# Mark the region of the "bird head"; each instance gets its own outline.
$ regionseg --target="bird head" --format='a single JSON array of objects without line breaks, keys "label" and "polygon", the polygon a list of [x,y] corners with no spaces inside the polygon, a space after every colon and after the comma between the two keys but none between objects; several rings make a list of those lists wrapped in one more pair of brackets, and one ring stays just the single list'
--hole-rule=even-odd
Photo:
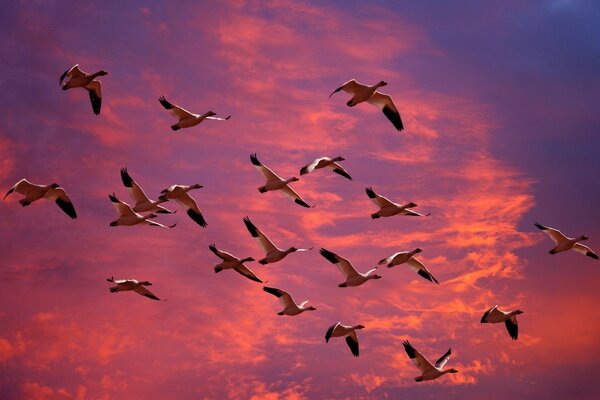
[{"label": "bird head", "polygon": [[216,113],[212,111],[208,111],[207,114],[207,116],[213,116],[217,115]]},{"label": "bird head", "polygon": [[108,75],[108,72],[107,72],[103,70],[99,71],[98,74],[99,76],[103,76]]},{"label": "bird head", "polygon": [[53,183],[49,186],[54,189],[61,187],[60,186],[60,185],[56,183]]},{"label": "bird head", "polygon": [[449,373],[458,373],[459,371],[453,368],[450,369],[446,371]]},{"label": "bird head", "polygon": [[337,162],[338,161],[345,161],[345,158],[341,156],[339,156],[332,159],[332,160]]},{"label": "bird head", "polygon": [[353,328],[358,329],[364,329],[365,327],[365,326],[358,324],[360,325],[357,325]]},{"label": "bird head", "polygon": [[305,308],[305,310],[309,311],[313,311],[317,309],[316,308],[312,306],[308,306],[310,307]]},{"label": "bird head", "polygon": [[387,82],[382,80],[382,81],[379,82],[378,86],[383,87],[381,86],[386,86],[388,83]]}]

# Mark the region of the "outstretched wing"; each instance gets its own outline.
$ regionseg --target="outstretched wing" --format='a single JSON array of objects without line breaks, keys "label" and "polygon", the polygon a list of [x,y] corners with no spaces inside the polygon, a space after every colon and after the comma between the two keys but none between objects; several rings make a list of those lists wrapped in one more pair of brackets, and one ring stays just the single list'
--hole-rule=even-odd
[{"label": "outstretched wing", "polygon": [[357,337],[356,331],[352,331],[347,337],[346,335],[346,342],[352,353],[355,357],[359,357],[359,345]]},{"label": "outstretched wing", "polygon": [[584,245],[580,243],[576,243],[572,249],[580,253],[595,259],[599,258],[597,254],[592,251],[589,247]]},{"label": "outstretched wing", "polygon": [[328,342],[336,327],[340,325],[340,322],[337,322],[337,323],[329,327],[325,335],[326,342]]},{"label": "outstretched wing", "polygon": [[360,274],[356,270],[348,260],[338,255],[323,248],[320,249],[320,254],[329,261],[337,266],[341,273],[348,279],[354,276],[358,276]]},{"label": "outstretched wing", "polygon": [[128,204],[119,200],[118,197],[117,199],[114,193],[113,194],[108,196],[117,211],[121,216],[131,216],[136,214]]},{"label": "outstretched wing", "polygon": [[257,228],[251,221],[247,216],[243,220],[248,230],[259,245],[267,254],[272,251],[277,250],[277,248],[264,233]]},{"label": "outstretched wing", "polygon": [[518,327],[517,320],[515,315],[514,315],[509,318],[509,319],[505,320],[505,324],[510,336],[513,340],[517,340],[518,338]]},{"label": "outstretched wing", "polygon": [[331,93],[329,97],[330,98],[333,94],[342,90],[353,95],[360,91],[365,89],[369,87],[367,86],[359,83],[354,79],[353,79],[346,82]]},{"label": "outstretched wing", "polygon": [[161,300],[157,297],[151,292],[143,286],[136,286],[138,287],[134,288],[134,291],[144,296],[154,300]]},{"label": "outstretched wing", "polygon": [[385,115],[398,131],[403,131],[403,124],[399,113],[391,97],[391,96],[376,91],[373,95],[367,102],[381,109]]},{"label": "outstretched wing", "polygon": [[282,179],[270,169],[262,164],[258,159],[256,154],[255,153],[250,155],[250,159],[252,163],[255,167],[263,176],[267,181],[267,182],[272,181],[278,182],[282,181]]},{"label": "outstretched wing", "polygon": [[403,344],[406,352],[409,357],[415,364],[418,369],[424,374],[429,371],[435,370],[435,367],[422,355],[407,341],[404,341]]},{"label": "outstretched wing", "polygon": [[430,281],[431,282],[435,282],[436,284],[440,284],[437,280],[430,272],[420,261],[413,257],[412,257],[407,261],[406,265],[412,270],[424,278]]},{"label": "outstretched wing", "polygon": [[134,201],[136,205],[143,203],[149,203],[150,200],[141,187],[137,184],[135,180],[134,181],[128,173],[127,167],[120,169],[121,178],[124,185],[127,189]]},{"label": "outstretched wing", "polygon": [[231,254],[227,252],[219,250],[216,248],[215,244],[211,244],[210,246],[209,244],[209,249],[217,256],[223,260],[226,261],[238,261],[238,259]]},{"label": "outstretched wing", "polygon": [[307,208],[311,208],[311,206],[306,203],[289,185],[285,185],[281,190],[286,196],[294,200],[294,202],[302,206]]},{"label": "outstretched wing", "polygon": [[89,83],[85,87],[88,91],[90,99],[94,114],[99,115],[101,110],[102,97],[101,82],[97,80],[93,80]]},{"label": "outstretched wing", "polygon": [[56,202],[56,203],[70,218],[75,219],[77,218],[77,215],[73,205],[70,199],[62,187],[51,189],[47,191],[44,197],[48,198],[48,199]]},{"label": "outstretched wing", "polygon": [[204,218],[198,207],[196,202],[188,193],[184,193],[184,194],[176,198],[175,197],[175,201],[187,209],[187,213],[190,218],[202,227],[206,227],[207,223]]},{"label": "outstretched wing", "polygon": [[310,163],[306,165],[300,169],[300,175],[303,175],[311,173],[321,160],[326,159],[324,158],[317,158]]},{"label": "outstretched wing", "polygon": [[264,286],[263,289],[266,292],[278,297],[283,306],[286,307],[295,305],[295,303],[289,293],[284,291],[280,289],[268,287]]},{"label": "outstretched wing", "polygon": [[391,206],[395,206],[395,203],[392,202],[388,199],[375,193],[371,186],[370,188],[366,188],[366,192],[368,196],[378,207],[383,208]]},{"label": "outstretched wing", "polygon": [[334,163],[328,165],[328,167],[332,168],[334,172],[350,180],[352,180],[352,178],[348,173],[339,163],[335,162],[332,162]]},{"label": "outstretched wing", "polygon": [[568,240],[568,238],[558,230],[553,228],[547,227],[535,222],[534,224],[537,228],[541,230],[546,234],[556,243],[562,242],[563,241]]},{"label": "outstretched wing", "polygon": [[160,96],[159,99],[160,104],[166,109],[174,116],[180,120],[190,118],[194,118],[195,115],[188,111],[166,100],[164,96]]},{"label": "outstretched wing", "polygon": [[258,278],[250,269],[243,264],[237,267],[234,267],[234,270],[251,280],[261,283],[263,283],[263,281]]}]

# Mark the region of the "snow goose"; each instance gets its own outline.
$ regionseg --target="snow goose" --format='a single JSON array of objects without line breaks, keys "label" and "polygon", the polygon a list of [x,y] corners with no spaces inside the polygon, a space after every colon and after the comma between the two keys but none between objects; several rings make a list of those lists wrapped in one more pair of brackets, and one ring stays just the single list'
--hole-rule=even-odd
[{"label": "snow goose", "polygon": [[138,212],[152,212],[168,214],[175,213],[159,205],[169,200],[157,200],[159,201],[150,200],[141,187],[137,183],[136,181],[132,179],[128,172],[126,167],[120,170],[121,178],[124,185],[127,189],[130,195],[135,202],[135,206],[133,207],[133,211]]},{"label": "snow goose", "polygon": [[281,302],[285,309],[276,314],[281,315],[295,316],[305,311],[312,311],[317,309],[311,306],[307,307],[304,305],[309,301],[305,301],[297,305],[289,293],[279,289],[265,286],[263,289],[264,291],[273,295],[279,298]]},{"label": "snow goose", "polygon": [[572,249],[580,253],[595,259],[600,257],[588,247],[577,242],[584,240],[588,240],[588,236],[582,235],[576,238],[568,238],[558,230],[553,228],[547,227],[535,222],[535,226],[548,235],[557,245],[549,251],[550,254],[554,254]]},{"label": "snow goose", "polygon": [[80,69],[78,64],[76,64],[61,75],[60,80],[60,87],[64,90],[81,87],[86,89],[88,91],[94,114],[98,115],[100,114],[102,98],[101,83],[100,81],[95,79],[99,76],[104,76],[108,74],[107,72],[102,70],[92,74],[87,74]]},{"label": "snow goose", "polygon": [[294,177],[284,180],[273,172],[272,170],[262,164],[258,159],[256,154],[251,154],[250,159],[252,163],[263,176],[266,180],[266,184],[258,188],[259,193],[264,193],[268,191],[280,190],[287,196],[303,207],[311,208],[289,185],[290,182],[298,181],[300,178]]},{"label": "snow goose", "polygon": [[4,199],[13,192],[17,192],[26,196],[18,202],[24,207],[27,206],[33,202],[43,198],[53,201],[72,219],[77,219],[77,214],[70,199],[62,187],[55,183],[48,185],[40,185],[31,183],[25,179],[21,179],[8,191],[4,197]]},{"label": "snow goose", "polygon": [[398,131],[403,131],[403,124],[399,113],[390,95],[388,95],[377,91],[378,88],[387,85],[387,82],[382,81],[372,86],[368,86],[357,82],[357,81],[353,79],[348,81],[331,93],[330,97],[337,92],[342,90],[353,95],[353,97],[346,103],[350,108],[365,101],[381,109],[385,115]]},{"label": "snow goose", "polygon": [[450,349],[436,361],[435,365],[432,365],[430,361],[418,352],[408,341],[404,341],[403,343],[405,350],[409,357],[415,364],[417,368],[421,371],[422,375],[414,378],[416,382],[420,382],[424,381],[433,380],[447,373],[456,373],[460,371],[453,368],[445,370],[443,368],[451,356],[451,349]]},{"label": "snow goose", "polygon": [[201,188],[204,186],[197,184],[189,186],[179,185],[173,185],[168,188],[161,191],[162,194],[159,198],[159,200],[174,200],[186,209],[189,217],[202,227],[206,227],[207,224],[196,202],[188,193],[191,190]]},{"label": "snow goose", "polygon": [[339,287],[358,286],[371,279],[381,279],[381,276],[373,273],[377,270],[377,267],[368,271],[365,273],[359,273],[348,260],[323,248],[320,249],[320,254],[329,261],[337,266],[346,279],[346,281],[338,285]]},{"label": "snow goose", "polygon": [[114,283],[118,286],[116,286],[109,288],[111,292],[128,291],[132,290],[139,294],[154,300],[161,300],[143,286],[149,286],[153,284],[145,280],[141,282],[134,279],[128,279],[116,280],[112,277],[107,279],[107,281]]},{"label": "snow goose", "polygon": [[156,222],[148,220],[151,218],[156,218],[157,214],[150,214],[143,216],[133,211],[130,205],[119,200],[114,193],[108,196],[119,215],[118,219],[110,223],[110,226],[130,226],[140,224],[144,224],[152,226],[156,226],[166,228],[172,228],[176,226],[176,223],[170,226],[166,226]]},{"label": "snow goose", "polygon": [[507,312],[502,311],[499,309],[497,304],[486,311],[482,317],[480,323],[497,323],[504,322],[509,334],[513,340],[518,340],[518,326],[517,322],[516,315],[524,313],[522,312],[524,311],[518,310]]},{"label": "snow goose", "polygon": [[215,273],[220,272],[225,269],[234,269],[235,271],[251,280],[261,283],[263,283],[251,270],[244,265],[245,262],[256,261],[251,257],[240,259],[225,251],[218,250],[214,244],[210,244],[209,249],[219,258],[224,261],[214,266]]},{"label": "snow goose", "polygon": [[281,249],[274,245],[272,241],[254,225],[248,217],[244,217],[243,220],[248,230],[259,245],[265,252],[266,256],[258,261],[260,264],[264,265],[270,263],[274,263],[283,259],[290,253],[300,251],[308,251],[312,249],[312,247],[307,249],[291,247],[286,250]]},{"label": "snow goose", "polygon": [[216,113],[209,111],[201,115],[192,113],[166,100],[162,95],[159,99],[160,104],[179,120],[177,123],[171,126],[172,131],[176,131],[182,128],[187,128],[195,126],[199,124],[206,119],[217,120],[223,121],[228,119],[232,116],[228,116],[224,118],[219,117],[215,117]]},{"label": "snow goose", "polygon": [[336,173],[350,180],[352,180],[351,176],[347,172],[338,162],[346,160],[343,157],[339,156],[334,158],[326,157],[317,158],[313,161],[300,169],[300,175],[310,174],[313,170],[328,167],[332,169]]},{"label": "snow goose", "polygon": [[355,357],[359,357],[359,345],[356,330],[366,328],[362,325],[348,326],[343,325],[339,322],[329,327],[325,335],[325,339],[327,343],[331,337],[345,337],[346,342],[352,353]]},{"label": "snow goose", "polygon": [[375,213],[371,214],[371,219],[376,219],[382,217],[389,217],[397,214],[409,216],[429,216],[430,213],[424,215],[409,209],[411,207],[415,207],[418,205],[412,202],[402,205],[392,202],[388,199],[375,193],[371,186],[365,189],[368,196],[380,209]]},{"label": "snow goose", "polygon": [[405,264],[412,270],[431,282],[439,283],[438,281],[422,263],[418,259],[414,258],[414,255],[422,251],[420,248],[414,249],[416,250],[408,251],[398,252],[386,258],[379,261],[377,265],[385,265],[389,268],[393,267],[397,265]]}]

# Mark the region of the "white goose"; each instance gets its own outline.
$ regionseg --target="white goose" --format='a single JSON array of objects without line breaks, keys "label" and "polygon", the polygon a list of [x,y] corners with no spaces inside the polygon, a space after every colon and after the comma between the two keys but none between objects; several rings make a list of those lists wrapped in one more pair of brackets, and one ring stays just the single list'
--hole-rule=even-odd
[{"label": "white goose", "polygon": [[557,245],[549,251],[550,254],[554,254],[572,249],[580,253],[595,259],[599,259],[599,256],[588,247],[578,242],[583,240],[587,240],[588,236],[582,235],[576,238],[569,238],[556,229],[544,226],[536,222],[534,225],[548,235]]},{"label": "white goose", "polygon": [[382,217],[388,217],[393,216],[398,214],[402,215],[411,216],[429,216],[430,213],[424,215],[409,209],[411,207],[415,207],[418,205],[412,202],[402,205],[392,202],[388,199],[375,193],[371,186],[365,189],[368,196],[380,209],[376,212],[370,215],[372,219],[376,219]]},{"label": "white goose", "polygon": [[323,248],[320,249],[320,254],[329,261],[337,266],[346,279],[346,281],[338,285],[339,287],[358,286],[372,279],[381,279],[381,276],[373,273],[378,269],[376,267],[364,273],[359,273],[348,260]]},{"label": "white goose", "polygon": [[74,219],[78,218],[76,212],[70,199],[62,187],[55,183],[48,185],[40,185],[31,183],[25,179],[21,179],[8,191],[4,197],[4,199],[13,192],[21,193],[26,196],[18,202],[24,207],[40,199],[44,198],[55,202],[70,218]]},{"label": "white goose", "polygon": [[250,159],[252,163],[263,176],[266,180],[266,184],[258,188],[260,193],[264,193],[268,191],[280,190],[287,196],[303,207],[311,208],[289,185],[290,182],[298,181],[300,178],[295,177],[285,180],[275,174],[272,170],[260,163],[260,162],[255,154],[251,154]]},{"label": "white goose", "polygon": [[516,316],[524,312],[520,310],[506,312],[499,310],[497,304],[486,311],[482,317],[480,323],[497,323],[504,322],[509,334],[513,340],[518,340],[518,326]]},{"label": "white goose", "polygon": [[352,181],[352,179],[348,172],[337,162],[346,160],[343,157],[339,156],[334,158],[326,157],[318,158],[313,161],[300,169],[300,175],[310,174],[313,170],[328,167],[332,169],[336,173]]},{"label": "white goose", "polygon": [[144,216],[133,211],[130,205],[119,200],[114,193],[108,196],[119,215],[118,219],[110,223],[110,226],[129,226],[141,224],[166,228],[172,228],[176,226],[176,224],[168,226],[149,220],[149,219],[158,217],[156,214],[149,214]]},{"label": "white goose", "polygon": [[214,254],[224,261],[214,266],[215,273],[220,272],[225,269],[234,269],[235,271],[251,280],[261,283],[263,283],[251,270],[244,265],[245,262],[256,261],[251,257],[240,259],[225,251],[218,250],[214,244],[210,244],[209,248]]},{"label": "white goose", "polygon": [[116,286],[109,288],[111,293],[122,291],[128,291],[132,290],[139,294],[154,300],[161,300],[143,286],[149,286],[153,284],[145,280],[141,282],[134,279],[115,280],[114,277],[107,278],[107,281],[114,283],[118,286]]},{"label": "white goose", "polygon": [[108,74],[107,72],[102,70],[92,74],[87,74],[80,69],[78,63],[62,74],[59,81],[62,89],[65,90],[80,87],[84,88],[88,91],[94,114],[98,115],[100,114],[102,98],[101,83],[100,81],[95,79],[99,76],[104,76]]},{"label": "white goose", "polygon": [[430,272],[418,259],[414,258],[414,255],[422,251],[420,248],[414,249],[416,250],[408,251],[398,252],[386,258],[379,261],[378,265],[385,265],[389,268],[393,267],[397,265],[405,264],[412,270],[424,278],[439,285],[438,281]]},{"label": "white goose", "polygon": [[174,200],[186,209],[186,212],[190,218],[202,227],[206,227],[207,224],[196,202],[188,193],[191,190],[201,188],[204,186],[197,184],[189,186],[179,185],[173,185],[168,188],[161,191],[162,194],[159,198],[159,200]]},{"label": "white goose", "polygon": [[272,241],[254,225],[248,217],[244,217],[243,220],[248,230],[259,245],[265,252],[266,256],[258,261],[260,264],[264,265],[270,263],[274,263],[283,259],[290,253],[300,251],[308,251],[312,249],[312,247],[307,249],[291,247],[286,250],[281,249],[274,245]]},{"label": "white goose", "polygon": [[194,114],[178,106],[167,101],[163,95],[159,99],[160,104],[179,120],[177,123],[171,126],[172,131],[176,131],[182,128],[187,128],[195,126],[199,124],[206,119],[217,120],[223,121],[228,119],[232,116],[228,116],[224,118],[219,117],[215,117],[216,113],[209,111],[203,114]]},{"label": "white goose", "polygon": [[278,297],[280,301],[285,308],[276,315],[283,315],[294,316],[299,314],[305,311],[312,311],[317,309],[311,306],[307,307],[305,306],[308,300],[301,303],[297,305],[289,293],[282,290],[266,286],[262,288],[266,292]]},{"label": "white goose", "polygon": [[325,337],[327,344],[331,337],[345,337],[346,342],[352,353],[355,357],[359,357],[359,345],[356,330],[366,328],[362,325],[348,326],[343,325],[339,322],[329,327],[326,333]]},{"label": "white goose", "polygon": [[171,211],[159,205],[169,200],[160,200],[156,201],[149,199],[141,187],[137,183],[136,181],[132,179],[127,170],[127,168],[122,168],[120,171],[122,182],[127,189],[130,195],[135,202],[135,206],[133,207],[133,211],[138,212],[152,212],[168,214],[175,213],[175,211]]},{"label": "white goose", "polygon": [[424,381],[433,380],[447,373],[456,373],[460,371],[453,368],[445,370],[443,368],[451,356],[451,348],[441,357],[436,362],[433,366],[430,361],[418,352],[408,341],[404,341],[403,343],[405,350],[409,357],[415,364],[417,368],[421,371],[422,375],[414,378],[416,382],[420,382]]},{"label": "white goose", "polygon": [[331,93],[330,97],[335,93],[342,90],[353,95],[353,97],[346,103],[350,108],[365,101],[381,109],[386,116],[398,131],[403,131],[403,124],[399,112],[390,96],[377,91],[378,88],[387,85],[387,82],[382,81],[372,86],[368,86],[357,82],[357,81],[353,79],[348,81]]}]

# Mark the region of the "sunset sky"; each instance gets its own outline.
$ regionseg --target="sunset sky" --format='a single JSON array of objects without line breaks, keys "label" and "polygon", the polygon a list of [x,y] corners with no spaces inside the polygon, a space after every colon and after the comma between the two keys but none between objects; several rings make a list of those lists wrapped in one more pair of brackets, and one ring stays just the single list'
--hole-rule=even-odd
[{"label": "sunset sky", "polygon": [[[0,205],[0,399],[466,399],[598,399],[600,358],[600,262],[571,251],[549,256],[553,243],[532,225],[537,221],[574,237],[585,234],[589,247],[600,252],[600,135],[600,5],[593,0],[483,1],[127,1],[79,1],[7,0],[0,5],[0,192],[2,196],[22,177],[39,184],[59,183],[70,196],[80,218],[72,220],[45,199],[23,209],[14,193]],[[209,225],[203,230],[174,202],[165,205],[179,212],[156,219],[175,228],[109,227],[116,215],[107,194],[131,202],[118,173],[124,166],[153,200],[170,184],[204,185],[192,193]],[[265,256],[243,224],[246,215],[280,247],[315,247],[271,265],[247,264],[261,279],[318,309],[292,317],[276,315],[282,308],[277,299],[234,271],[213,272],[219,259],[207,249],[211,243],[242,258]],[[379,269],[382,278],[357,287],[338,288],[343,279],[337,268],[317,253],[321,246],[348,259],[362,272],[396,251],[424,249],[418,257],[441,283],[435,286],[403,266]],[[317,157],[342,155],[352,182],[327,170],[317,170],[291,185],[314,209],[302,208],[278,192],[258,193],[265,181],[249,161],[250,152],[284,178],[298,176],[300,168]],[[398,133],[381,112],[368,104],[347,108],[348,93],[328,94],[351,78],[370,85],[384,79],[404,121],[405,131]],[[59,76],[77,62],[89,74],[104,69],[102,114],[95,117],[85,90],[60,91]],[[415,383],[419,372],[404,352],[403,339],[434,361],[451,347],[449,366],[460,370],[431,382]],[[371,220],[376,208],[364,192],[368,186],[395,202],[417,202],[416,211],[433,213],[428,218],[396,217]],[[170,131],[175,120],[156,100],[161,96],[193,112],[232,115],[229,121],[205,121],[194,128]],[[484,311],[497,303],[502,309],[520,309],[518,342],[511,340],[503,324],[479,324]],[[323,340],[327,328],[337,322],[367,327],[358,332],[361,355],[353,358],[342,339]],[[131,292],[109,293],[109,276],[152,281],[151,291],[166,302],[154,301]]]}]

